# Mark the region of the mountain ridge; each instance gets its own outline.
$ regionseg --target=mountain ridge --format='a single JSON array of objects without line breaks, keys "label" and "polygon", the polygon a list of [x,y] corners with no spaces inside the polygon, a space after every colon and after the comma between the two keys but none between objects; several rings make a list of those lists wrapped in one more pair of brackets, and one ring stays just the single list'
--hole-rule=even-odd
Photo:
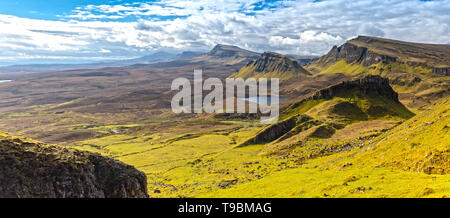
[{"label": "mountain ridge", "polygon": [[407,62],[410,65],[427,65],[432,64],[439,68],[448,68],[450,65],[450,45],[446,44],[433,44],[415,43],[368,36],[359,36],[350,40],[340,46],[334,46],[330,51],[315,62],[317,64],[326,65],[346,58],[347,63],[358,62],[365,66],[369,66],[379,62],[394,62],[400,60]]},{"label": "mountain ridge", "polygon": [[163,62],[188,59],[196,57],[201,55],[205,52],[184,51],[178,54],[169,52],[158,52],[140,57],[136,58],[120,60],[112,61],[97,62],[93,63],[75,64],[34,64],[12,65],[4,66],[0,67],[0,73],[9,74],[18,74],[41,73],[74,70],[99,69],[109,67],[124,67],[137,64],[146,65],[155,63],[159,62]]},{"label": "mountain ridge", "polygon": [[450,45],[426,44],[406,42],[374,37],[360,36],[356,38],[348,41],[340,46],[334,46],[328,53],[317,60],[310,63],[305,68],[317,75],[343,74],[347,76],[356,77],[360,77],[368,74],[379,75],[389,78],[391,84],[395,90],[399,93],[401,101],[409,107],[420,110],[428,104],[444,98],[450,94]]}]

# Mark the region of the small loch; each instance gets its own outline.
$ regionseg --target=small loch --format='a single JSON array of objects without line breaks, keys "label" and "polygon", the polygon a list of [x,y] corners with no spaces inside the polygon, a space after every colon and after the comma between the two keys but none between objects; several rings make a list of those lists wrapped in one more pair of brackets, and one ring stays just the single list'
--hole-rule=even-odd
[{"label": "small loch", "polygon": [[286,100],[286,98],[281,97],[272,99],[272,97],[270,96],[259,96],[257,97],[241,98],[241,99],[246,101],[255,103],[260,104],[267,104],[278,103],[284,100]]}]

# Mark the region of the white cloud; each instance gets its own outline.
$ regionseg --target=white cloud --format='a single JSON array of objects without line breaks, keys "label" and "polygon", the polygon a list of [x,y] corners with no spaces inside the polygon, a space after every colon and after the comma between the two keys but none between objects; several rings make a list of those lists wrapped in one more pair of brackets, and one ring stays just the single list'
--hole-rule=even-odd
[{"label": "white cloud", "polygon": [[105,53],[103,54],[110,53],[113,51],[106,49],[102,49],[104,48],[100,49],[100,53]]},{"label": "white cloud", "polygon": [[293,49],[296,49],[294,53],[303,54],[309,54],[319,55],[322,53],[316,53],[315,50],[325,50],[330,48],[331,46],[339,44],[345,40],[339,36],[334,36],[330,34],[323,32],[318,33],[317,31],[310,30],[299,33],[295,38],[279,36],[271,36],[269,39],[269,44],[274,47],[278,48],[280,50],[292,53]]},{"label": "white cloud", "polygon": [[[95,57],[143,55],[154,50],[206,50],[218,43],[232,44],[260,52],[270,50],[285,53],[308,54],[324,54],[334,45],[341,44],[346,40],[357,35],[372,35],[408,41],[436,43],[450,43],[450,19],[450,0],[431,1],[425,2],[417,0],[413,1],[393,0],[384,2],[368,0],[355,1],[345,0],[326,0],[317,2],[310,0],[288,1],[266,4],[271,7],[260,7],[253,3],[261,4],[259,0],[245,1],[241,0],[231,1],[185,1],[164,0],[154,3],[111,5],[90,5],[75,8],[71,14],[63,15],[61,21],[40,20],[4,15],[0,15],[0,29],[5,30],[0,33],[0,49],[9,51],[0,54],[0,58],[19,56],[24,53],[30,56],[54,56]],[[135,16],[137,21],[121,21],[121,18],[127,18]],[[174,16],[179,18],[164,19],[164,16]]]}]

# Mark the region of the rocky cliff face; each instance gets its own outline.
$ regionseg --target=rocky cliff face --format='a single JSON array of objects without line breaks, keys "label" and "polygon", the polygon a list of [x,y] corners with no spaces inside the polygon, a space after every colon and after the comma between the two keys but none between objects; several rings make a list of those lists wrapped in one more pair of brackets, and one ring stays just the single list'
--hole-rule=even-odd
[{"label": "rocky cliff face", "polygon": [[271,125],[264,129],[260,131],[253,137],[244,142],[239,146],[243,146],[253,144],[261,144],[275,141],[276,140],[283,140],[290,137],[294,134],[309,129],[322,123],[306,115],[298,114],[283,121]]},{"label": "rocky cliff face", "polygon": [[260,57],[260,58],[256,60],[249,63],[248,66],[254,66],[255,71],[258,72],[280,72],[280,73],[292,71],[296,71],[299,73],[308,74],[308,72],[304,69],[295,61],[286,57],[286,56],[272,52],[264,52]]},{"label": "rocky cliff face", "polygon": [[376,75],[368,75],[362,78],[350,81],[344,81],[335,85],[322,89],[316,92],[312,95],[296,103],[292,104],[289,108],[293,108],[297,107],[307,101],[312,99],[316,100],[321,99],[330,99],[334,96],[339,92],[355,89],[355,88],[360,90],[360,92],[365,94],[372,93],[382,96],[395,102],[399,103],[398,93],[393,90],[389,83],[389,79]]},{"label": "rocky cliff face", "polygon": [[102,156],[98,154],[34,142],[26,141],[22,139],[9,136],[0,136],[0,197],[18,197],[81,198],[119,198],[148,197],[146,175],[133,167],[113,159]]},{"label": "rocky cliff face", "polygon": [[358,36],[358,37],[348,41],[339,47],[335,46],[324,56],[315,62],[326,66],[326,65],[334,63],[343,59],[346,59],[347,63],[357,63],[366,66],[381,62],[385,63],[396,62],[407,62],[410,66],[414,65],[448,67],[450,64],[450,45],[446,44],[430,44],[414,43],[388,39],[365,36]]},{"label": "rocky cliff face", "polygon": [[381,77],[377,75],[369,75],[363,78],[351,81],[346,81],[321,90],[315,93],[311,98],[314,99],[328,99],[333,97],[337,92],[358,88],[362,93],[366,94],[370,93],[374,93],[392,100],[398,103],[398,95],[392,88],[389,84],[389,80],[385,78]]},{"label": "rocky cliff face", "polygon": [[317,61],[322,64],[328,64],[336,62],[345,58],[347,63],[360,63],[365,66],[369,66],[376,63],[380,62],[387,63],[396,61],[397,58],[386,55],[378,54],[371,51],[365,47],[360,47],[350,43],[346,43],[340,47],[334,46],[330,52]]},{"label": "rocky cliff face", "polygon": [[294,128],[297,122],[297,117],[292,117],[292,118],[285,120],[270,126],[268,128],[264,129],[256,134],[255,136],[244,143],[241,145],[256,144],[265,143],[270,142],[280,137],[291,130],[293,128]]}]

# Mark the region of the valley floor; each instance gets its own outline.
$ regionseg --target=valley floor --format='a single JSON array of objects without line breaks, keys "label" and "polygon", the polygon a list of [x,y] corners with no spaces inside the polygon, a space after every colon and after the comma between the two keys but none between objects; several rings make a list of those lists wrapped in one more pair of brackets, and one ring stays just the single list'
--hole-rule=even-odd
[{"label": "valley floor", "polygon": [[[261,128],[258,124],[235,121],[231,122],[220,122],[208,120],[199,121],[194,119],[186,121],[179,125],[168,128],[160,128],[152,134],[135,132],[131,134],[124,133],[114,134],[103,137],[77,142],[76,147],[86,150],[96,151],[118,159],[146,173],[148,178],[149,197],[309,197],[450,197],[450,175],[430,175],[420,172],[407,171],[383,167],[358,166],[346,165],[347,157],[360,147],[336,153],[331,153],[313,158],[305,158],[301,156],[301,149],[293,154],[268,156],[261,154],[266,145],[251,145],[243,147],[235,147],[240,143],[257,132]],[[94,127],[105,130],[120,129],[121,126]],[[367,141],[361,140],[352,143],[358,145]],[[321,153],[321,149],[308,152]],[[193,133],[185,133],[186,129],[190,129]]]},{"label": "valley floor", "polygon": [[297,169],[292,169],[278,172],[260,180],[236,186],[229,189],[215,191],[210,193],[200,195],[197,197],[215,197],[220,198],[224,197],[261,198],[287,198],[291,197],[312,198],[326,197],[339,198],[406,198],[429,197],[436,198],[449,197],[450,191],[450,175],[427,175],[422,173],[401,171],[384,168],[375,168],[344,170],[341,171],[306,168],[302,167]]},{"label": "valley floor", "polygon": [[[425,111],[402,123],[386,120],[365,121],[349,125],[335,133],[331,139],[313,140],[298,146],[289,153],[273,155],[263,155],[268,145],[249,145],[242,147],[237,146],[255,134],[263,127],[259,123],[249,120],[221,120],[211,117],[177,117],[168,112],[159,113],[151,118],[132,123],[120,122],[117,115],[112,119],[108,119],[111,125],[92,124],[94,115],[73,116],[78,120],[68,119],[65,114],[47,114],[53,118],[60,116],[61,121],[35,124],[44,125],[46,129],[57,128],[67,134],[78,132],[96,132],[95,136],[83,137],[64,144],[84,150],[99,152],[134,166],[147,175],[149,195],[154,198],[169,197],[393,197],[450,197],[450,173],[427,174],[422,170],[403,167],[403,165],[419,166],[429,164],[422,162],[424,158],[432,159],[448,170],[445,161],[446,153],[433,157],[431,153],[439,155],[434,149],[444,152],[450,150],[448,131],[450,99],[435,105],[438,110]],[[362,152],[380,140],[372,135],[381,135],[389,140],[374,153]],[[23,114],[3,115],[4,119],[25,119]],[[378,160],[401,161],[395,165],[380,164]],[[408,154],[412,152],[415,156],[394,156],[403,153]],[[403,160],[420,160],[417,162],[400,162]],[[366,136],[355,140],[353,135]],[[398,150],[388,151],[394,146]],[[417,134],[409,130],[422,132]]]}]

